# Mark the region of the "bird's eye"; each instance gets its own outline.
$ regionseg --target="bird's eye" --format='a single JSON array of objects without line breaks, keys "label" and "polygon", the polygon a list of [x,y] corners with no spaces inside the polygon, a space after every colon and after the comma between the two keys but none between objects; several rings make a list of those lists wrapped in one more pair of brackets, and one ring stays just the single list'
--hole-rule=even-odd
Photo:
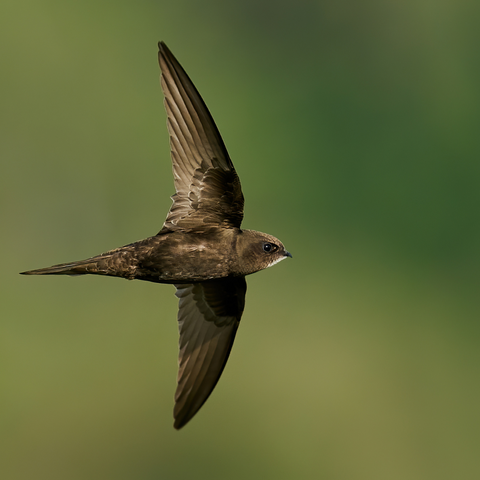
[{"label": "bird's eye", "polygon": [[267,242],[263,244],[263,250],[268,253],[273,252],[274,252],[279,248],[275,245]]}]

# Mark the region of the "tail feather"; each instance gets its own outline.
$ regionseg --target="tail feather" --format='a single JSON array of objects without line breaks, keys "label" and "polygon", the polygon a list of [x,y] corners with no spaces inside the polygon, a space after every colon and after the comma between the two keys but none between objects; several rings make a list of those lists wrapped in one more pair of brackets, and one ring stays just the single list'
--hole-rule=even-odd
[{"label": "tail feather", "polygon": [[139,268],[142,259],[146,254],[150,254],[156,237],[152,238],[130,244],[101,254],[84,260],[60,264],[45,268],[21,272],[24,275],[69,275],[73,276],[89,274],[103,275],[119,277],[129,279],[140,278],[152,281],[158,281],[159,278],[156,272],[152,275],[143,275]]},{"label": "tail feather", "polygon": [[106,256],[100,256],[80,261],[61,264],[39,269],[21,272],[22,275],[50,275],[61,274],[74,276],[86,274],[108,274],[106,268]]}]

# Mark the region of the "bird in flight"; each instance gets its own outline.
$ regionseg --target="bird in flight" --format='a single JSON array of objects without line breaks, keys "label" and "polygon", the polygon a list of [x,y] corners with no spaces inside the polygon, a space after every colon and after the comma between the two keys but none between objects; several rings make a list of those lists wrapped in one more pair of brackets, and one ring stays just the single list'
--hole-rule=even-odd
[{"label": "bird in flight", "polygon": [[161,85],[164,93],[175,188],[172,205],[160,232],[156,235],[84,260],[23,272],[27,275],[48,275],[52,274],[79,275],[90,274],[112,276],[174,285],[179,302],[178,320],[179,328],[179,365],[174,412],[174,428],[180,429],[196,414],[212,392],[220,377],[229,356],[244,308],[246,289],[245,276],[274,265],[291,255],[277,238],[261,232],[241,229],[244,201],[239,178],[214,121],[202,98],[185,71],[165,44],[160,41],[158,56],[161,73]]}]

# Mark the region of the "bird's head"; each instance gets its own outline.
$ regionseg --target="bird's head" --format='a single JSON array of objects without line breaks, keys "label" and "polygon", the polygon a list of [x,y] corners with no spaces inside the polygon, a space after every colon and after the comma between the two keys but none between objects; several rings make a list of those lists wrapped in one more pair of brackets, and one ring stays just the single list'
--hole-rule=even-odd
[{"label": "bird's head", "polygon": [[239,257],[240,265],[245,271],[243,274],[247,275],[264,269],[274,265],[284,259],[292,256],[285,248],[281,241],[271,235],[251,230],[243,230],[239,236],[237,242],[237,252]]}]

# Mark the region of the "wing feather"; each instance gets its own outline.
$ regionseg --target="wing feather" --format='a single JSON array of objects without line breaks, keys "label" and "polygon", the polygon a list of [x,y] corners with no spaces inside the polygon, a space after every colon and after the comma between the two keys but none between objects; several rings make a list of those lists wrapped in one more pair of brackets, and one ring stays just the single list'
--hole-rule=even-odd
[{"label": "wing feather", "polygon": [[175,285],[177,289],[176,295],[179,299],[179,310],[178,317],[180,338],[179,345],[179,367],[175,397],[174,426],[178,429],[184,426],[198,411],[212,392],[220,377],[229,356],[244,307],[246,288],[245,277],[219,279],[200,283]]},{"label": "wing feather", "polygon": [[159,62],[161,70],[161,83],[165,98],[164,102],[168,119],[167,124],[170,137],[170,145],[176,194],[172,197],[173,203],[161,232],[175,230],[203,232],[215,227],[239,228],[243,217],[244,200],[239,179],[216,125],[202,98],[184,70],[164,43],[159,42]]}]

